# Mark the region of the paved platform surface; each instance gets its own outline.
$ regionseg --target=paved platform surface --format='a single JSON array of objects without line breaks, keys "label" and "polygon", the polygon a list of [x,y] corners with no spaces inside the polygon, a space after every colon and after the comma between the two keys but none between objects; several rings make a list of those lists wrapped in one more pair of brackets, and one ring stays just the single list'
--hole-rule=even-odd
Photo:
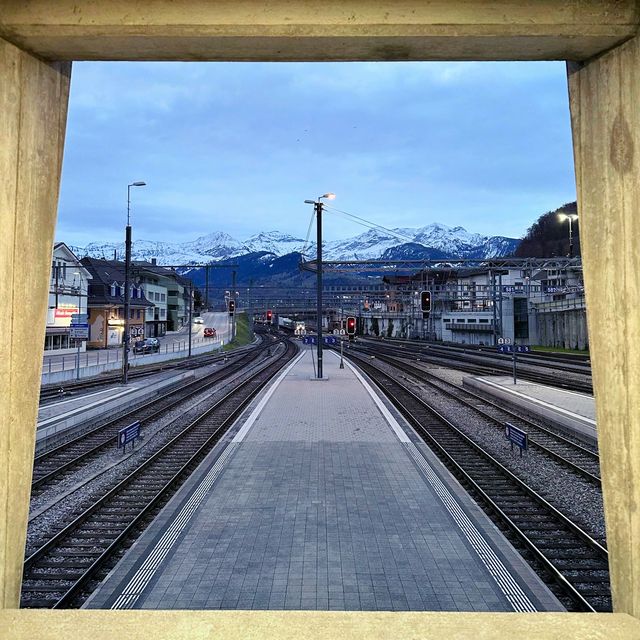
[{"label": "paved platform surface", "polygon": [[512,376],[472,376],[464,379],[464,385],[484,392],[507,401],[512,405],[519,407],[548,419],[569,430],[597,442],[596,413],[594,396],[563,389],[551,387],[520,379],[514,386]]},{"label": "paved platform surface", "polygon": [[496,611],[562,610],[561,606],[422,443],[363,382],[351,368],[338,369],[338,360],[327,354],[325,368],[329,381],[313,381],[309,350],[246,413],[176,495],[85,605],[89,608],[200,609],[286,609]]}]

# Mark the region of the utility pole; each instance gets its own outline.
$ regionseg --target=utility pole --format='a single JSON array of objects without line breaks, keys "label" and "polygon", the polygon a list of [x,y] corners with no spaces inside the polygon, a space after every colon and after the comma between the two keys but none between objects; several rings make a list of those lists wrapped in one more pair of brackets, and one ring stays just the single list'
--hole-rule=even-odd
[{"label": "utility pole", "polygon": [[322,318],[322,289],[323,285],[322,270],[322,213],[323,205],[319,198],[314,205],[317,218],[317,311],[317,359],[318,363],[317,370],[317,375],[318,379],[323,379]]},{"label": "utility pole", "polygon": [[188,357],[191,358],[192,342],[192,323],[193,301],[193,283],[194,282],[190,281],[189,288],[189,319],[188,342]]},{"label": "utility pole", "polygon": [[317,307],[316,313],[317,321],[317,356],[318,360],[317,377],[319,380],[323,379],[322,330],[322,254],[322,217],[323,203],[320,201],[324,198],[329,199],[335,199],[335,194],[331,193],[327,193],[319,197],[316,201],[310,200],[305,200],[305,203],[314,205],[314,209],[317,217],[317,301],[316,299]]},{"label": "utility pole", "polygon": [[496,300],[496,296],[495,275],[493,269],[489,270],[490,275],[492,291],[492,300],[493,322],[493,347],[497,346],[497,317]]},{"label": "utility pole", "polygon": [[209,267],[208,264],[205,268],[205,310],[207,310],[208,312],[209,304]]},{"label": "utility pole", "polygon": [[131,259],[131,227],[129,221],[126,227],[125,246],[125,266],[124,319],[123,361],[123,384],[128,384],[129,352],[129,333],[130,329],[129,325],[130,303],[130,283],[129,278]]},{"label": "utility pole", "polygon": [[132,186],[139,187],[146,186],[146,182],[135,182],[128,185],[127,204],[127,222],[125,238],[125,276],[124,309],[124,325],[123,348],[123,384],[128,384],[129,350],[130,338],[129,333],[130,329],[129,325],[130,305],[130,282],[131,252],[132,247],[130,217],[130,189]]},{"label": "utility pole", "polygon": [[236,272],[234,269],[232,272],[232,283],[231,298],[234,302],[233,307],[233,313],[231,317],[231,341],[235,340],[236,334],[236,314],[235,314],[237,302],[236,297]]}]

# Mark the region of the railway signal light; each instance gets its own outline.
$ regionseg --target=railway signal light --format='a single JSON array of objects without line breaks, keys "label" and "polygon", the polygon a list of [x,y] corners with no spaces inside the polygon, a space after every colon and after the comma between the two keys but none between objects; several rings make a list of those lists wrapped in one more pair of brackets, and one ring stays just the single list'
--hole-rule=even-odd
[{"label": "railway signal light", "polygon": [[431,311],[431,291],[422,291],[420,295],[421,303],[421,308],[422,312],[427,313]]},{"label": "railway signal light", "polygon": [[271,310],[267,310],[266,317],[268,325],[272,323],[272,312]]},{"label": "railway signal light", "polygon": [[355,317],[348,317],[347,320],[347,334],[351,336],[355,335],[356,331],[356,321]]},{"label": "railway signal light", "polygon": [[233,315],[235,312],[235,301],[233,300],[229,300],[228,305],[228,311],[230,315]]}]

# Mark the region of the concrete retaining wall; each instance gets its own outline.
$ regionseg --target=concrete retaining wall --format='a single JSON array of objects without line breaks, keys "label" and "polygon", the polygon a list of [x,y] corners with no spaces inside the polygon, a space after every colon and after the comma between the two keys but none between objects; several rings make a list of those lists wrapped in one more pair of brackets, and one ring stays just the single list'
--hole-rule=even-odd
[{"label": "concrete retaining wall", "polygon": [[571,310],[542,312],[537,314],[537,324],[538,344],[544,346],[583,350],[589,347],[587,328],[586,309],[571,309]]}]

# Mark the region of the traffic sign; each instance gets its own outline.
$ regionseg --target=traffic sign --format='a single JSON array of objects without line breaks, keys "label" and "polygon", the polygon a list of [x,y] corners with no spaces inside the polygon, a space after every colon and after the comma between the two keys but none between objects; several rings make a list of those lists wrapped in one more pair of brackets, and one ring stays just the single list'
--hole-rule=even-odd
[{"label": "traffic sign", "polygon": [[337,344],[338,340],[335,336],[324,336],[323,341],[325,344],[329,344],[332,345]]},{"label": "traffic sign", "polygon": [[88,323],[88,313],[75,313],[71,315],[71,326],[76,325],[82,325]]},{"label": "traffic sign", "polygon": [[501,338],[503,337],[497,339],[497,341],[499,345],[507,344],[511,344],[511,338]]},{"label": "traffic sign", "polygon": [[303,336],[303,343],[306,344],[317,344],[317,337],[315,336]]},{"label": "traffic sign", "polygon": [[89,335],[89,328],[87,324],[83,325],[70,325],[69,336],[70,338],[80,340],[84,340],[88,339]]}]

